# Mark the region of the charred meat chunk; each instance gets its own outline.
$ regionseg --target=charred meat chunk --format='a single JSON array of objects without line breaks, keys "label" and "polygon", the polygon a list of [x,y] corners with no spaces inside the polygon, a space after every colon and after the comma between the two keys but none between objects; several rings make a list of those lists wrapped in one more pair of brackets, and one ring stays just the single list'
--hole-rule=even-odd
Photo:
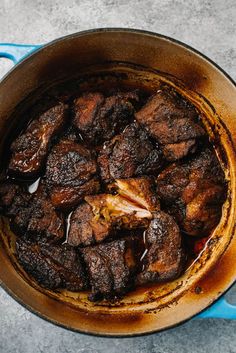
[{"label": "charred meat chunk", "polygon": [[116,195],[106,194],[93,195],[85,197],[86,203],[80,204],[72,214],[70,220],[70,226],[67,239],[68,243],[73,246],[85,246],[101,242],[116,235],[118,229],[130,229],[147,226],[152,216],[153,211],[159,210],[159,204],[152,179],[147,177],[142,178],[118,180],[117,179],[112,188],[120,194]]},{"label": "charred meat chunk", "polygon": [[172,217],[161,211],[156,213],[147,230],[146,229],[145,238],[146,252],[143,257],[143,270],[137,277],[137,282],[141,284],[166,281],[177,278],[182,273],[183,269],[185,256],[182,247],[182,241],[180,232],[178,226]]},{"label": "charred meat chunk", "polygon": [[101,242],[108,239],[116,235],[119,229],[126,229],[143,228],[147,226],[153,214],[149,211],[136,205],[119,195],[103,194],[85,197],[86,203],[79,205],[75,211],[71,214],[70,226],[67,238],[68,244],[75,246],[85,246]]},{"label": "charred meat chunk", "polygon": [[207,236],[220,220],[222,209],[222,205],[226,196],[226,190],[224,180],[224,174],[217,159],[215,153],[208,148],[199,153],[196,157],[185,163],[171,165],[161,172],[157,179],[157,192],[167,212],[173,215],[176,220],[179,224],[182,230],[191,235],[198,235]]},{"label": "charred meat chunk", "polygon": [[42,243],[32,243],[19,237],[16,242],[16,252],[19,262],[25,271],[36,280],[42,286],[48,289],[66,288],[67,290],[74,291],[84,290],[88,288],[88,284],[84,270],[82,266],[79,254],[72,248],[65,244],[60,246],[56,245],[50,245]]},{"label": "charred meat chunk", "polygon": [[95,145],[107,140],[108,140],[116,134],[122,131],[132,118],[134,113],[133,101],[138,101],[138,97],[135,92],[121,93],[109,97],[105,97],[100,93],[93,93],[85,94],[74,100],[74,116],[73,123],[82,135],[86,142]]},{"label": "charred meat chunk", "polygon": [[152,211],[159,210],[159,203],[156,195],[153,189],[151,178],[144,178],[121,180],[117,180],[113,186],[113,190],[115,189],[119,194],[115,195],[109,194],[104,194],[85,196],[86,203],[80,204],[72,214],[70,220],[70,226],[67,239],[69,244],[75,246],[86,246],[94,243],[98,243],[115,234],[117,229],[123,228],[130,229],[146,226],[152,217]]},{"label": "charred meat chunk", "polygon": [[194,106],[173,89],[169,87],[165,86],[156,92],[148,101],[135,115],[136,120],[147,130],[149,134],[159,142],[163,149],[164,157],[169,161],[174,161],[186,156],[190,152],[195,152],[197,145],[197,139],[205,135],[205,132],[200,123],[199,115]]},{"label": "charred meat chunk", "polygon": [[81,250],[82,255],[88,270],[92,290],[92,294],[88,297],[91,301],[102,299],[110,299],[123,294],[132,287],[134,274],[136,269],[135,240],[130,238],[129,240],[123,239],[104,244],[100,244],[92,247],[87,247]]},{"label": "charred meat chunk", "polygon": [[70,140],[63,139],[52,149],[48,157],[46,168],[46,173],[45,175],[46,181],[53,205],[59,209],[69,209],[77,205],[83,199],[85,195],[95,194],[99,191],[100,185],[97,176],[97,163],[91,152],[85,147]]},{"label": "charred meat chunk", "polygon": [[105,143],[98,157],[98,162],[101,172],[101,176],[104,182],[108,183],[115,179],[124,178],[129,178],[144,175],[155,174],[160,170],[161,162],[161,157],[160,150],[149,138],[146,132],[138,127],[137,124],[133,123],[126,128],[121,134],[114,137],[109,143]]},{"label": "charred meat chunk", "polygon": [[81,245],[85,246],[101,242],[112,235],[114,231],[112,224],[101,217],[95,217],[94,212],[93,214],[92,207],[87,203],[83,203],[78,206],[74,212],[72,212],[70,220],[70,226],[67,237],[67,241],[69,245],[74,246],[81,246]]},{"label": "charred meat chunk", "polygon": [[54,241],[62,240],[64,236],[65,224],[63,216],[58,213],[57,212],[52,204],[50,199],[44,190],[38,189],[33,198],[31,204],[32,211],[29,218],[27,226],[27,233],[32,235],[41,237],[45,237],[50,240],[51,239]]},{"label": "charred meat chunk", "polygon": [[38,175],[42,168],[49,150],[49,147],[53,137],[61,130],[64,125],[67,116],[68,106],[61,103],[56,104],[58,105],[52,107],[37,118],[31,121],[24,132],[11,144],[11,149],[12,155],[9,164],[9,170],[11,174],[23,177],[30,177]]},{"label": "charred meat chunk", "polygon": [[64,236],[64,220],[62,216],[57,213],[43,187],[39,188],[36,193],[32,194],[28,193],[19,186],[14,184],[7,183],[0,186],[0,202],[3,213],[11,218],[11,228],[19,235],[32,239],[40,239],[44,238],[51,241],[56,241],[61,240]]}]

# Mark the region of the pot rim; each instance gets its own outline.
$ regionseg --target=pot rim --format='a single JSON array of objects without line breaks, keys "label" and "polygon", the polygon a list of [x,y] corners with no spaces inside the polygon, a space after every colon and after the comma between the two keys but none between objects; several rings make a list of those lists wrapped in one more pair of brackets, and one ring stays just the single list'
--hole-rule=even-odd
[{"label": "pot rim", "polygon": [[205,60],[211,64],[216,68],[236,87],[236,81],[219,65],[213,60],[209,58],[209,57],[193,47],[179,40],[169,36],[156,32],[141,29],[124,27],[100,27],[77,32],[63,36],[57,38],[44,44],[39,45],[33,52],[28,54],[21,60],[16,64],[4,75],[0,81],[1,84],[11,73],[13,71],[20,65],[35,55],[39,52],[47,48],[48,47],[58,43],[65,40],[86,35],[97,33],[114,32],[118,32],[143,34],[148,36],[160,38],[176,44],[185,48],[201,57]]},{"label": "pot rim", "polygon": [[67,330],[73,332],[81,334],[88,336],[96,337],[113,338],[117,338],[121,339],[137,337],[147,336],[164,332],[164,331],[168,331],[171,329],[176,328],[190,321],[209,308],[217,301],[221,298],[225,296],[228,292],[234,285],[236,283],[236,279],[220,296],[213,300],[213,302],[205,308],[204,308],[197,313],[191,316],[186,319],[169,326],[165,328],[160,329],[156,329],[149,331],[140,333],[122,334],[114,334],[85,331],[71,327],[68,325],[66,325],[41,313],[27,304],[22,300],[14,293],[2,282],[0,282],[0,287],[13,299],[24,308],[32,314],[41,319],[47,322],[56,326]]}]

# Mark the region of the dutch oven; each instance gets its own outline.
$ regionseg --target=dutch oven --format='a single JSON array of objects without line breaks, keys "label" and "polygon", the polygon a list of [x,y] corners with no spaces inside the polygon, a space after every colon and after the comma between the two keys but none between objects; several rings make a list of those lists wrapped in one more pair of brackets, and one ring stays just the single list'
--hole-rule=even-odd
[{"label": "dutch oven", "polygon": [[69,35],[45,45],[0,44],[0,57],[10,58],[16,64],[0,83],[0,159],[4,158],[6,142],[20,123],[18,109],[34,92],[38,94],[54,83],[80,74],[100,72],[106,70],[116,72],[118,76],[134,84],[140,82],[148,86],[154,84],[156,76],[175,82],[180,90],[184,90],[195,105],[205,112],[207,119],[204,123],[217,148],[217,152],[223,166],[228,184],[228,196],[224,205],[221,219],[205,249],[198,258],[182,276],[176,280],[168,283],[137,290],[128,294],[119,303],[110,305],[94,304],[89,302],[84,294],[61,292],[49,292],[34,285],[18,271],[13,255],[14,251],[10,239],[10,230],[2,220],[0,227],[0,284],[11,296],[28,309],[45,319],[69,329],[85,333],[112,336],[130,336],[156,332],[171,327],[195,316],[200,317],[236,318],[236,307],[229,305],[222,295],[236,280],[236,238],[235,234],[236,212],[236,86],[232,79],[212,61],[194,49],[176,40],[157,34],[144,31],[128,29],[97,29]]}]

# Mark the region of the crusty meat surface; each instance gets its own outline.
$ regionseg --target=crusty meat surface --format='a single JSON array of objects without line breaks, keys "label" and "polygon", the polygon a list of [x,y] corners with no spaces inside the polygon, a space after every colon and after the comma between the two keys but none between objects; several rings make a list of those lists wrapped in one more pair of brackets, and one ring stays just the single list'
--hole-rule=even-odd
[{"label": "crusty meat surface", "polygon": [[127,127],[121,134],[114,137],[109,143],[105,143],[98,157],[98,162],[101,172],[101,176],[104,182],[108,183],[115,179],[128,178],[144,175],[155,174],[160,170],[161,164],[161,154],[159,149],[148,137],[146,132],[138,127],[137,124],[133,123]]},{"label": "crusty meat surface", "polygon": [[[164,156],[167,160],[172,161],[176,160],[185,156],[190,152],[194,152],[196,148],[197,143],[196,139],[205,135],[205,132],[202,126],[200,125],[198,113],[192,104],[182,97],[175,91],[169,87],[165,86],[156,92],[148,101],[135,115],[135,117],[139,124],[145,128],[151,136],[157,140],[164,149]],[[183,141],[190,141],[187,143],[183,143]]]},{"label": "crusty meat surface", "polygon": [[85,248],[80,250],[88,270],[91,285],[92,289],[92,293],[89,297],[90,300],[96,300],[104,298],[109,299],[123,294],[133,286],[133,275],[135,271],[136,264],[135,245],[135,240],[131,239],[130,240],[122,239],[123,240],[118,240],[107,243]]},{"label": "crusty meat surface", "polygon": [[143,269],[137,278],[137,282],[141,284],[166,281],[175,279],[180,275],[183,270],[184,262],[184,252],[182,246],[182,241],[180,232],[178,226],[172,217],[162,211],[156,213],[145,234],[145,244],[147,248],[146,254],[144,254],[143,263]]},{"label": "crusty meat surface", "polygon": [[129,122],[133,116],[134,112],[134,108],[131,101],[138,101],[138,97],[135,92],[123,93],[108,97],[104,97],[101,93],[95,93],[82,94],[82,96],[74,100],[74,116],[73,123],[74,125],[82,135],[86,143],[89,143],[95,145],[100,143],[113,137],[115,134],[120,133]]},{"label": "crusty meat surface", "polygon": [[11,148],[12,155],[9,164],[9,172],[14,175],[22,177],[30,177],[38,175],[44,165],[49,149],[53,137],[61,130],[65,123],[68,113],[68,106],[61,103],[56,104],[58,105],[52,107],[37,118],[31,121],[24,132],[11,144]]},{"label": "crusty meat surface", "polygon": [[91,152],[84,146],[68,139],[63,139],[52,149],[48,157],[45,177],[49,192],[53,205],[59,209],[69,209],[77,205],[83,199],[85,195],[94,194],[99,191],[100,185],[97,175],[97,163]]},{"label": "crusty meat surface", "polygon": [[99,243],[114,234],[114,229],[112,226],[111,222],[109,222],[104,219],[96,217],[95,216],[92,210],[92,207],[87,203],[83,203],[77,207],[75,211],[73,211],[70,220],[70,227],[68,232],[67,241],[69,245],[74,246],[85,246],[90,245],[95,243]]},{"label": "crusty meat surface", "polygon": [[182,230],[191,235],[200,235],[205,236],[209,234],[212,229],[216,226],[220,219],[222,206],[225,199],[225,189],[224,174],[214,153],[208,147],[199,153],[198,155],[187,162],[179,164],[174,163],[161,172],[157,179],[157,192],[167,212],[173,215],[177,222],[179,223]]},{"label": "crusty meat surface", "polygon": [[16,252],[18,260],[26,272],[34,278],[42,286],[49,289],[65,288],[71,291],[78,291],[88,289],[88,284],[87,279],[81,263],[80,257],[76,250],[66,245],[61,245],[59,246],[40,243],[32,243],[21,238],[18,238],[16,242]]},{"label": "crusty meat surface", "polygon": [[5,183],[0,186],[0,201],[3,213],[11,218],[11,226],[13,230],[15,230],[18,235],[33,239],[46,239],[52,241],[58,241],[63,239],[65,226],[63,217],[57,213],[48,196],[47,195],[44,187],[40,186],[36,193],[32,194],[28,193],[19,186],[11,183]]}]

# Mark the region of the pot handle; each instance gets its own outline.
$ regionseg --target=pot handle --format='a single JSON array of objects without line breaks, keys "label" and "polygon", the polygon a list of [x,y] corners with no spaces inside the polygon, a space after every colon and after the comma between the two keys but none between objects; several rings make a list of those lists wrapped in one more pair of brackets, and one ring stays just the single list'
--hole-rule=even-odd
[{"label": "pot handle", "polygon": [[214,303],[208,308],[196,316],[196,318],[213,318],[232,319],[236,319],[236,306],[229,303],[227,301],[224,296],[223,296]]},{"label": "pot handle", "polygon": [[7,58],[13,61],[14,64],[16,64],[35,51],[41,47],[41,45],[34,45],[20,44],[4,43],[0,43],[0,57]]}]

